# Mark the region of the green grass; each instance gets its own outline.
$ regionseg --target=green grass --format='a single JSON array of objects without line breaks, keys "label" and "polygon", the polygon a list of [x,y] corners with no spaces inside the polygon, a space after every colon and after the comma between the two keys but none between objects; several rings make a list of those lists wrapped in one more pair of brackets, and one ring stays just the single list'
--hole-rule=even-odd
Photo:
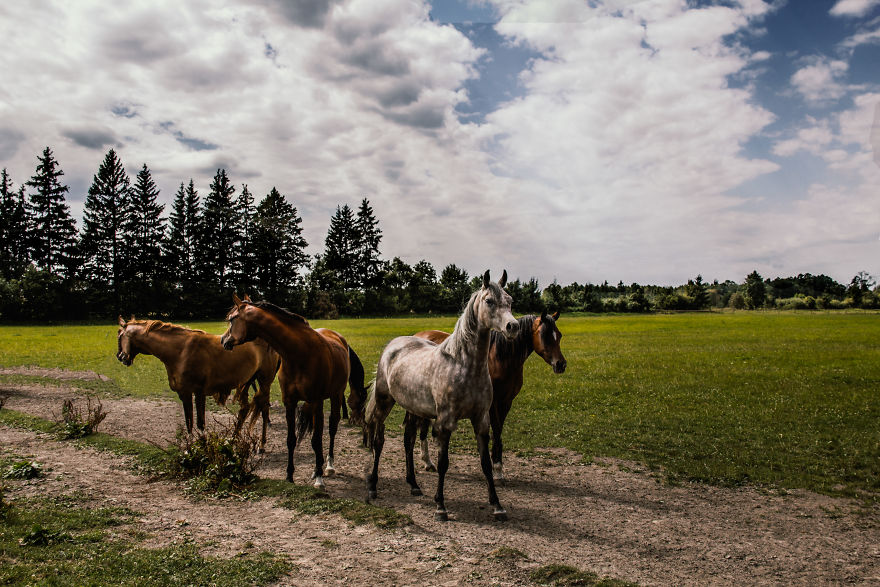
[{"label": "green grass", "polygon": [[[21,499],[11,502],[0,527],[0,584],[59,585],[128,585],[163,584],[235,585],[248,584],[260,585],[273,583],[293,567],[282,557],[268,553],[250,554],[228,559],[201,556],[195,543],[176,544],[160,549],[143,548],[137,544],[136,531],[126,535],[120,528],[135,521],[140,514],[124,508],[95,508],[82,503],[75,495],[53,499]],[[114,535],[109,534],[109,529],[115,529]]]},{"label": "green grass", "polygon": [[[693,480],[721,485],[756,484],[809,490],[880,500],[880,395],[876,391],[880,382],[880,313],[771,312],[712,313],[600,316],[563,316],[559,323],[569,370],[557,376],[535,355],[526,364],[524,391],[515,402],[505,428],[505,446],[507,451],[530,451],[540,447],[567,447],[589,458],[607,456],[642,462],[673,480]],[[122,395],[171,397],[162,365],[155,358],[139,356],[129,369],[116,362],[116,326],[108,326],[0,327],[0,346],[3,366],[32,364],[81,370],[86,368],[112,377]],[[313,321],[313,325],[329,327],[343,334],[363,361],[370,378],[383,346],[394,336],[432,328],[451,330],[455,317],[418,317],[414,318]],[[470,426],[463,423],[454,438],[457,450],[476,450]],[[224,322],[191,324],[210,332],[222,333]],[[388,431],[396,434],[402,411],[395,409]]]}]

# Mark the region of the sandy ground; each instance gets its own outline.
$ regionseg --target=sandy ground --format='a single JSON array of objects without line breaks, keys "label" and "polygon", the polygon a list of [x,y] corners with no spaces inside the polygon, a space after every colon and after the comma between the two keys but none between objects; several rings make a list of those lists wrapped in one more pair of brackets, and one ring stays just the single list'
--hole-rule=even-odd
[{"label": "sandy ground", "polygon": [[[0,427],[0,447],[39,461],[49,468],[48,476],[33,482],[8,482],[10,495],[85,493],[98,505],[123,505],[144,514],[139,524],[156,546],[190,538],[203,545],[205,554],[232,556],[244,550],[286,553],[297,569],[282,583],[304,585],[343,583],[385,585],[528,585],[529,571],[540,564],[559,563],[645,585],[794,585],[843,584],[880,585],[880,508],[867,508],[851,501],[796,490],[781,497],[751,488],[729,489],[693,484],[667,486],[636,464],[605,460],[585,465],[577,454],[551,449],[526,459],[506,454],[506,484],[499,487],[499,496],[510,516],[507,522],[493,521],[476,454],[453,454],[446,489],[450,522],[438,523],[433,520],[436,474],[423,472],[418,475],[425,497],[412,497],[405,482],[402,438],[388,438],[381,462],[378,504],[409,514],[415,523],[392,531],[353,526],[338,516],[307,517],[276,506],[273,501],[197,500],[186,496],[180,485],[132,474],[124,458],[81,448],[27,431]],[[170,391],[168,400],[101,399],[108,415],[100,431],[160,444],[170,442],[183,419],[180,403]],[[343,426],[337,438],[336,477],[325,478],[330,495],[360,499],[365,495],[363,474],[370,456],[360,445],[360,432]],[[65,378],[95,375],[54,372],[60,386],[1,385],[0,395],[7,395],[6,407],[47,418],[59,413],[62,399],[75,396],[78,391],[63,387]],[[281,407],[273,404],[268,452],[257,474],[269,478],[284,479],[286,425]],[[308,444],[297,450],[295,482],[306,483],[314,460]],[[522,551],[528,558],[515,559],[492,556],[502,545]]]}]

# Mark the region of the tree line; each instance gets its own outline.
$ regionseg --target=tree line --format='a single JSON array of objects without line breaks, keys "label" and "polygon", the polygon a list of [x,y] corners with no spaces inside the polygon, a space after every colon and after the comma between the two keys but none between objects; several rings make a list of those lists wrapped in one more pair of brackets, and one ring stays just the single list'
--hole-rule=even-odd
[{"label": "tree line", "polygon": [[[132,181],[116,151],[110,148],[94,176],[85,201],[81,230],[77,229],[66,200],[70,188],[62,182],[63,171],[49,146],[40,154],[34,174],[16,189],[6,168],[0,177],[0,320],[84,319],[113,317],[118,314],[171,319],[217,318],[228,308],[232,291],[266,299],[311,317],[437,313],[457,313],[480,280],[454,264],[447,264],[439,274],[426,259],[410,265],[398,257],[386,261],[380,254],[382,230],[367,197],[354,209],[345,203],[333,213],[321,255],[309,256],[298,210],[274,187],[259,202],[244,183],[237,189],[223,169],[218,169],[206,194],[200,194],[192,179],[179,185],[167,217],[149,167],[144,163]],[[537,279],[510,281],[507,288],[519,313],[549,310],[600,312],[641,312],[659,310],[696,310],[714,307],[752,308],[773,307],[800,309],[858,307],[879,307],[872,277],[861,271],[847,287],[826,276],[806,274],[766,281],[755,271],[738,284],[732,281],[705,283],[700,275],[679,287],[571,283],[565,287],[553,282],[541,290]]]}]

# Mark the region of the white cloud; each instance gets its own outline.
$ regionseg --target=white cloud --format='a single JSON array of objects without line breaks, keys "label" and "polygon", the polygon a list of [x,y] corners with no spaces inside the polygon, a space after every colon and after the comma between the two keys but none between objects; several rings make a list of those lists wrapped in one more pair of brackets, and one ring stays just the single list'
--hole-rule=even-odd
[{"label": "white cloud", "polygon": [[831,15],[839,17],[860,17],[865,15],[876,6],[880,5],[880,0],[838,0],[829,12]]},{"label": "white cloud", "polygon": [[816,57],[809,60],[808,64],[802,67],[792,75],[791,82],[795,89],[809,102],[815,103],[838,99],[846,93],[846,86],[841,82],[848,69],[848,62],[840,60],[833,60],[822,57]]}]

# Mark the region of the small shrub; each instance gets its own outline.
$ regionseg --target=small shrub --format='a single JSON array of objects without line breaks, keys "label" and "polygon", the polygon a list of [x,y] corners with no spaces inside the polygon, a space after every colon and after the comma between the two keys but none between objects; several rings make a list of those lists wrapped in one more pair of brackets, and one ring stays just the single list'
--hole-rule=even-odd
[{"label": "small shrub", "polygon": [[81,438],[89,435],[95,432],[97,428],[107,415],[100,401],[94,407],[91,402],[91,398],[88,398],[86,406],[84,410],[77,406],[72,399],[65,400],[63,404],[61,418],[59,422],[60,430],[60,437],[63,439],[70,439]]},{"label": "small shrub", "polygon": [[69,533],[62,531],[51,531],[38,524],[33,526],[31,530],[23,537],[18,541],[21,546],[48,546],[59,543],[72,541],[72,537]]},{"label": "small shrub", "polygon": [[14,479],[25,480],[37,478],[42,474],[42,465],[34,461],[20,461],[11,465],[4,471],[3,476],[4,479]]},{"label": "small shrub", "polygon": [[258,451],[259,438],[243,428],[238,435],[234,435],[234,427],[230,425],[210,430],[203,435],[192,436],[184,434],[181,428],[178,431],[175,450],[172,456],[172,474],[182,478],[191,480],[190,487],[200,492],[214,492],[222,496],[252,483],[256,480],[255,470],[259,465],[262,459]]}]

